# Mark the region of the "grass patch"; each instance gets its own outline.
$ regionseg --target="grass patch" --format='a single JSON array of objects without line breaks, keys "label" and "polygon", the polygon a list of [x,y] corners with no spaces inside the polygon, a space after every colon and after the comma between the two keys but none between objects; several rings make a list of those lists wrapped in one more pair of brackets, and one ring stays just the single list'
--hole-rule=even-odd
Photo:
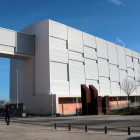
[{"label": "grass patch", "polygon": [[133,107],[127,107],[122,109],[118,109],[110,110],[110,113],[106,115],[126,115],[130,114],[130,109],[135,109],[139,107],[140,106],[135,107],[137,106]]}]

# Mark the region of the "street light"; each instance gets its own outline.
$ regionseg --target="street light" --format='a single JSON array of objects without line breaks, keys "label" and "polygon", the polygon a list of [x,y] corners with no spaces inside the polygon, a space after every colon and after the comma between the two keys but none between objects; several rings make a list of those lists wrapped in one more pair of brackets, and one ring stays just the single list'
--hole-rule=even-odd
[{"label": "street light", "polygon": [[44,117],[43,107],[43,103],[42,106],[42,114]]},{"label": "street light", "polygon": [[18,108],[18,70],[15,70],[16,73],[17,71],[17,110]]},{"label": "street light", "polygon": [[51,91],[52,103],[52,130],[53,128],[53,95]]}]

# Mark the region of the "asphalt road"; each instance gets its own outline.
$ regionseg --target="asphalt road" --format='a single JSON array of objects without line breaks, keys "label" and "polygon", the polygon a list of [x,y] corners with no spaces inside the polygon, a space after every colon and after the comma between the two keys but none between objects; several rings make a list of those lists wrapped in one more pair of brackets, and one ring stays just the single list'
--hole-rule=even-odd
[{"label": "asphalt road", "polygon": [[[104,127],[106,126],[108,127],[108,131],[120,131],[127,132],[128,128],[129,127],[130,127],[132,132],[140,132],[140,115],[132,115],[134,116],[126,115],[90,115],[88,116],[66,116],[54,117],[53,119],[53,123],[56,123],[57,125],[57,127],[63,127],[68,128],[68,124],[70,124],[72,125],[72,129],[75,128],[77,128],[84,129],[85,125],[88,125],[88,129],[91,130],[104,131]],[[40,125],[51,126],[52,122],[52,119],[51,116],[47,116],[45,117],[39,117],[21,118],[11,118],[11,122],[15,122],[27,124],[33,124]],[[4,118],[0,118],[0,121],[4,121]]]}]

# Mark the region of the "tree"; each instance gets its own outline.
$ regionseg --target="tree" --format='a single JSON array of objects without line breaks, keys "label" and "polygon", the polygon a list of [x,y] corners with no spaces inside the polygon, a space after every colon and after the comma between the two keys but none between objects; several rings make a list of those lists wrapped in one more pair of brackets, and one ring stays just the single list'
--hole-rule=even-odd
[{"label": "tree", "polygon": [[[140,76],[139,75],[136,81],[137,83],[137,86],[140,86]],[[138,72],[140,75],[140,70]]]},{"label": "tree", "polygon": [[126,93],[128,97],[128,108],[129,106],[129,96],[135,91],[137,87],[134,81],[130,80],[126,78],[125,78],[121,84],[120,85],[120,89]]},{"label": "tree", "polygon": [[0,100],[0,106],[2,106],[7,102],[5,100]]}]

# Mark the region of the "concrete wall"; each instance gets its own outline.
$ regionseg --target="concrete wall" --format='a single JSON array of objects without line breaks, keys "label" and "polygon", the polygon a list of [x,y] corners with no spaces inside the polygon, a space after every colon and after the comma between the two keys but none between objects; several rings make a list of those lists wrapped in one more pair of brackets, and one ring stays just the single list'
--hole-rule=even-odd
[{"label": "concrete wall", "polygon": [[[124,96],[126,93],[121,92],[118,86],[120,81],[121,83],[124,78],[128,77],[136,82],[138,74],[140,54],[97,37],[88,34],[78,30],[74,29],[62,24],[49,20],[45,20],[28,26],[21,32],[30,35],[35,35],[35,55],[28,59],[24,60],[23,65],[23,101],[25,105],[25,108],[32,112],[36,111],[39,114],[42,104],[48,109],[42,113],[46,114],[51,112],[51,91],[53,95],[55,104],[54,107],[54,113],[59,111],[59,103],[58,98],[61,97],[75,97],[73,96],[81,97],[81,90],[80,85],[83,84],[89,85],[92,84],[97,88],[100,96],[108,95],[111,96]],[[10,67],[15,66],[20,67],[21,62],[17,63],[13,59]],[[16,81],[16,76],[11,76],[12,81]],[[139,95],[138,90],[132,95]],[[11,92],[13,95],[12,99],[16,96]],[[14,73],[11,70],[11,75]]]},{"label": "concrete wall", "polygon": [[[44,114],[51,114],[51,104],[50,85],[50,72],[49,65],[50,67],[49,60],[49,20],[44,20],[44,21],[30,25],[21,31],[24,33],[28,33],[32,35],[35,35],[35,56],[33,56],[30,58],[23,61],[23,92],[24,94],[23,99],[25,107],[25,109],[30,111],[31,112],[41,113],[42,105],[42,103],[44,108],[45,108],[43,111]],[[56,99],[54,94],[54,113],[56,113]],[[14,81],[16,80],[14,76],[13,78],[11,75],[11,79]],[[17,66],[21,66],[14,60]],[[11,74],[12,76],[12,71]]]},{"label": "concrete wall", "polygon": [[[139,60],[140,58],[140,54],[138,53],[123,47],[102,39],[88,34],[59,23],[50,20],[50,58],[50,62],[54,66],[50,67],[51,77],[51,91],[55,94],[71,94],[69,95],[75,94],[80,96],[81,94],[80,84],[87,84],[85,85],[93,84],[98,90],[100,96],[108,95],[111,96],[124,96],[125,94],[124,92],[120,91],[119,87],[119,83],[120,83],[126,78],[133,80],[137,85],[136,80],[138,77],[138,71],[140,68]],[[139,94],[140,88],[138,88],[137,91],[132,94],[134,96]],[[68,69],[63,69],[67,64]],[[57,66],[62,64],[59,68]],[[62,78],[58,78],[59,75]]]},{"label": "concrete wall", "polygon": [[30,25],[21,31],[24,33],[28,33],[34,35],[35,35],[35,56],[31,59],[35,59],[32,61],[34,61],[32,65],[33,73],[35,73],[31,75],[34,75],[35,79],[35,93],[34,91],[33,95],[49,95],[50,93],[50,71],[49,66],[50,68],[49,57],[49,20],[46,20]]}]

